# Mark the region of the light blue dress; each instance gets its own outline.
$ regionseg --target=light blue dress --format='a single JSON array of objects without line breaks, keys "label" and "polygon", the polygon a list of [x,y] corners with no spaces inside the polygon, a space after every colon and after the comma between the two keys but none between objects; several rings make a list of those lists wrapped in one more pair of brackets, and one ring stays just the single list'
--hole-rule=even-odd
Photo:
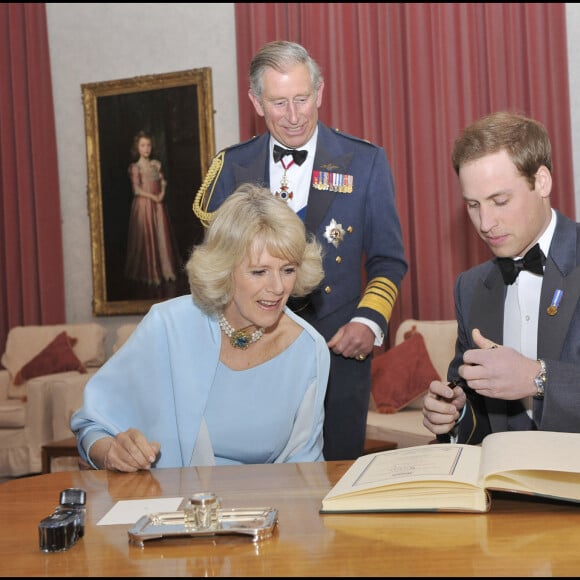
[{"label": "light blue dress", "polygon": [[219,361],[221,337],[217,319],[203,314],[188,295],[154,305],[119,351],[112,356],[86,384],[83,406],[71,417],[71,428],[77,437],[81,458],[90,463],[87,453],[93,443],[104,436],[115,435],[132,427],[141,430],[149,440],[160,442],[161,452],[155,467],[181,467],[190,465],[322,461],[324,403],[330,360],[330,354],[324,338],[310,325],[287,308],[284,312],[304,329],[288,349],[270,361],[245,371],[233,371]]}]

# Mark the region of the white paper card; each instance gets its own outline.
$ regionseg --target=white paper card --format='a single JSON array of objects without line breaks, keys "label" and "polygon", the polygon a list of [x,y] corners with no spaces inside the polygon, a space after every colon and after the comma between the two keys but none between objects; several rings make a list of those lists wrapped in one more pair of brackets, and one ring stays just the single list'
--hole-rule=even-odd
[{"label": "white paper card", "polygon": [[177,511],[183,500],[182,496],[173,498],[152,498],[136,500],[119,500],[97,523],[97,525],[130,524],[135,524],[142,516],[152,513]]}]

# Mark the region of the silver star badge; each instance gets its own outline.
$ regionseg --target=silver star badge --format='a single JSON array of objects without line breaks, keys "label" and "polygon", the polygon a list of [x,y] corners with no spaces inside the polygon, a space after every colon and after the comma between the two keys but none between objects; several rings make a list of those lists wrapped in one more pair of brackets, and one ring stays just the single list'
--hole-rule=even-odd
[{"label": "silver star badge", "polygon": [[327,241],[332,244],[337,248],[344,238],[345,232],[342,226],[342,224],[338,224],[335,219],[332,219],[328,226],[326,226],[324,236]]}]

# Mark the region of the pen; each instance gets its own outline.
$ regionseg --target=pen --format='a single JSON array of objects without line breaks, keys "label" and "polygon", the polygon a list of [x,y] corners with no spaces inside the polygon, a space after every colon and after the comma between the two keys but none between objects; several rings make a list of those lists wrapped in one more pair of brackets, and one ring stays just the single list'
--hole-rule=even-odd
[{"label": "pen", "polygon": [[[449,381],[448,380],[447,386],[448,386],[453,389],[457,386],[459,386],[458,379],[453,379]],[[437,399],[440,400],[444,400],[448,399],[437,394]]]}]

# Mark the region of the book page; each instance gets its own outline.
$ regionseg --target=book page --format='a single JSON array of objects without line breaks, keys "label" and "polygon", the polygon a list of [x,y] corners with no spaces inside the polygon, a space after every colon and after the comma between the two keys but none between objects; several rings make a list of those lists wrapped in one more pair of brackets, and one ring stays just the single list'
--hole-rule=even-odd
[{"label": "book page", "polygon": [[452,482],[454,481],[476,486],[479,473],[480,447],[460,444],[434,444],[386,451],[359,457],[334,487],[327,495],[328,498],[343,494],[354,493],[373,488],[422,481]]},{"label": "book page", "polygon": [[512,431],[491,434],[485,438],[482,445],[481,478],[482,485],[492,488],[526,492],[533,492],[578,500],[580,494],[580,433],[571,433],[544,431]]},{"label": "book page", "polygon": [[418,479],[422,478],[437,479],[452,476],[458,468],[462,453],[462,448],[443,446],[438,446],[431,449],[412,448],[403,454],[383,454],[373,457],[369,463],[353,483],[353,487],[369,484],[374,485],[378,484],[387,485],[392,482],[408,478]]}]

